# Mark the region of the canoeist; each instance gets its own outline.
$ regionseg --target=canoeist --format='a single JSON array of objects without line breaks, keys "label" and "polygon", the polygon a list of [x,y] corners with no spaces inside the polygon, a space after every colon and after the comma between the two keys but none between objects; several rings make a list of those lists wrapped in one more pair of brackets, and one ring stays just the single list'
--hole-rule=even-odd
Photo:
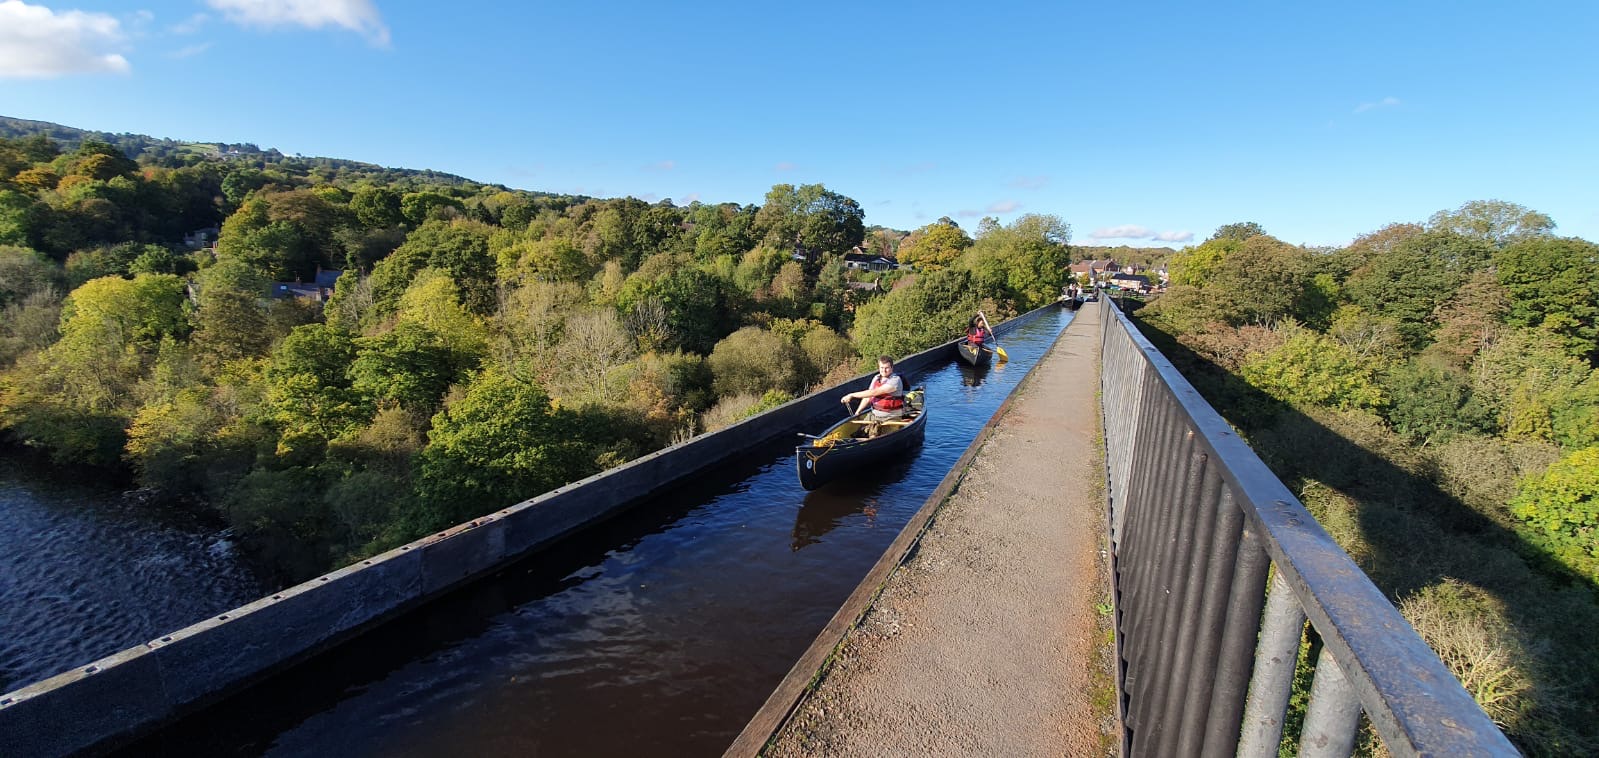
[{"label": "canoeist", "polygon": [[982,348],[984,343],[990,339],[992,335],[981,320],[979,316],[973,316],[970,320],[966,335],[967,342],[974,348]]},{"label": "canoeist", "polygon": [[890,356],[883,355],[878,358],[878,372],[867,389],[846,394],[841,398],[841,402],[847,405],[853,400],[858,399],[862,401],[855,411],[857,415],[871,407],[871,421],[878,422],[901,417],[905,414],[904,389],[903,379],[894,371],[894,362]]}]

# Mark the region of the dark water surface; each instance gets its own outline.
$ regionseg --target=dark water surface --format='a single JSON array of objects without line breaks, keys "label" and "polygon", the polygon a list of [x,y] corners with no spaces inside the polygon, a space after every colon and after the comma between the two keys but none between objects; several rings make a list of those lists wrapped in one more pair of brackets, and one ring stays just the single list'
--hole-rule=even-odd
[{"label": "dark water surface", "polygon": [[260,597],[265,589],[214,526],[162,504],[125,499],[119,489],[61,475],[41,475],[17,460],[0,459],[0,692],[6,692],[144,642]]},{"label": "dark water surface", "polygon": [[[1052,310],[1002,338],[1010,363],[976,370],[954,359],[907,378],[926,387],[929,418],[923,447],[884,469],[805,492],[798,483],[792,458],[796,437],[784,435],[627,513],[362,637],[155,736],[129,751],[142,754],[406,756],[719,756],[947,472],[1020,379],[1054,341],[1073,314]],[[837,418],[820,418],[810,432],[820,431]]]}]

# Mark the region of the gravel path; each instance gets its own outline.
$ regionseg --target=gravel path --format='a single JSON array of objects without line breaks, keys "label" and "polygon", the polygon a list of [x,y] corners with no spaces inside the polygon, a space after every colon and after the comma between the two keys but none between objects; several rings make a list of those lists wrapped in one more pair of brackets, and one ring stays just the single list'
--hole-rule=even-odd
[{"label": "gravel path", "polygon": [[1115,753],[1114,719],[1106,620],[1095,609],[1107,596],[1101,544],[1104,528],[1101,460],[1097,442],[1098,309],[1083,310],[1017,394],[956,490],[938,511],[916,550],[892,575],[861,623],[848,633],[823,679],[801,704],[765,754],[773,756],[1101,756]]}]

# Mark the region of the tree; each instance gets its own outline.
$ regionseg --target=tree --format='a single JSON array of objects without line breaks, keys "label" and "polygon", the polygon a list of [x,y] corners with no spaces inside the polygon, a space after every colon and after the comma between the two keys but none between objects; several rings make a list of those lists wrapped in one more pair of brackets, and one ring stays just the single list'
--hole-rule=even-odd
[{"label": "tree", "polygon": [[853,338],[861,355],[867,357],[880,355],[903,356],[952,340],[964,332],[968,319],[981,305],[971,286],[972,274],[962,269],[947,269],[921,275],[910,285],[895,289],[860,306],[856,313]]},{"label": "tree", "polygon": [[1395,319],[1408,344],[1415,350],[1426,345],[1437,325],[1435,313],[1439,307],[1453,298],[1457,290],[1468,281],[1473,273],[1487,268],[1492,256],[1492,248],[1483,241],[1448,231],[1433,231],[1409,237],[1397,244],[1388,254],[1376,256],[1349,278],[1346,289],[1350,299],[1369,311]]},{"label": "tree", "polygon": [[1454,211],[1440,211],[1429,217],[1428,226],[1434,230],[1447,231],[1485,241],[1499,247],[1513,243],[1549,234],[1556,226],[1551,217],[1516,204],[1498,200],[1469,201]]},{"label": "tree", "polygon": [[434,417],[427,447],[418,455],[417,490],[425,509],[423,527],[430,530],[445,527],[515,503],[590,474],[596,471],[592,451],[582,435],[583,425],[571,412],[556,408],[537,385],[520,382],[493,368],[482,373],[467,389],[464,395]]},{"label": "tree", "polygon": [[1505,317],[1506,323],[1517,326],[1539,327],[1564,339],[1570,355],[1599,362],[1599,245],[1576,238],[1529,237],[1513,243],[1493,255],[1498,280],[1509,299],[1509,310]]},{"label": "tree", "polygon": [[427,327],[414,322],[400,322],[392,331],[371,337],[359,338],[355,341],[357,354],[349,369],[351,389],[375,406],[395,405],[406,410],[431,415],[448,388],[461,375],[463,367],[448,345]]},{"label": "tree", "polygon": [[294,329],[280,342],[265,373],[267,392],[263,407],[264,419],[279,431],[278,455],[292,461],[312,462],[320,455],[328,441],[357,430],[371,418],[373,407],[353,387],[346,371],[356,356],[356,345],[349,334],[322,324],[309,324]]},{"label": "tree", "polygon": [[962,256],[958,265],[972,272],[972,281],[980,296],[988,297],[1018,310],[1028,310],[1056,300],[1068,274],[1069,256],[1067,247],[1071,228],[1058,217],[1028,213],[1006,226],[991,225]]},{"label": "tree", "polygon": [[215,367],[228,361],[265,354],[275,336],[268,329],[268,320],[260,302],[269,283],[259,272],[242,261],[225,258],[197,274],[196,283],[198,306],[195,315],[196,330],[192,340],[202,356]]},{"label": "tree", "polygon": [[447,221],[464,215],[465,207],[458,199],[433,191],[410,192],[403,196],[400,203],[401,215],[415,228],[431,221]]},{"label": "tree", "polygon": [[1246,241],[1252,237],[1266,235],[1266,232],[1261,225],[1255,222],[1237,222],[1220,226],[1207,241],[1222,240],[1233,240],[1241,242]]},{"label": "tree", "polygon": [[714,377],[714,387],[718,397],[746,393],[759,395],[773,388],[795,394],[803,389],[804,381],[794,343],[761,327],[743,327],[716,344],[707,361]]},{"label": "tree", "polygon": [[864,238],[864,214],[857,201],[828,190],[822,184],[802,185],[797,188],[786,183],[772,186],[765,198],[765,202],[754,218],[755,230],[767,244],[779,249],[797,248],[809,253],[843,253],[860,244]]},{"label": "tree", "polygon": [[912,233],[900,246],[897,259],[900,264],[913,266],[919,270],[931,271],[950,266],[974,242],[951,220],[947,223],[937,222],[923,227]]},{"label": "tree", "polygon": [[1357,357],[1341,344],[1325,336],[1290,322],[1283,327],[1289,336],[1284,344],[1245,363],[1238,373],[1253,386],[1276,398],[1290,403],[1346,409],[1381,409],[1388,402],[1377,379],[1376,366]]},{"label": "tree", "polygon": [[1509,328],[1501,332],[1477,357],[1472,365],[1473,392],[1493,411],[1504,437],[1553,440],[1567,447],[1579,447],[1599,441],[1599,377],[1589,363],[1568,354],[1559,336],[1546,331],[1526,328]]},{"label": "tree", "polygon": [[380,229],[394,227],[404,222],[405,217],[401,209],[401,195],[390,187],[363,187],[355,191],[349,203],[350,209],[360,223],[371,229]]},{"label": "tree", "polygon": [[1574,451],[1552,465],[1541,475],[1530,477],[1521,485],[1519,494],[1509,503],[1512,513],[1526,524],[1521,533],[1575,573],[1591,582],[1599,582],[1599,446]]},{"label": "tree", "polygon": [[8,245],[0,245],[0,308],[23,300],[35,292],[56,287],[60,277],[60,269],[42,255],[31,249]]},{"label": "tree", "polygon": [[1412,360],[1398,366],[1390,371],[1384,379],[1383,384],[1391,401],[1386,415],[1395,430],[1417,444],[1425,445],[1457,434],[1490,430],[1493,424],[1490,414],[1472,395],[1469,376],[1454,368],[1423,360]]},{"label": "tree", "polygon": [[489,250],[490,228],[480,223],[464,221],[429,221],[410,234],[404,244],[375,266],[370,277],[373,302],[373,314],[380,317],[393,313],[401,296],[419,271],[429,267],[448,271],[461,293],[463,305],[472,313],[485,315],[492,311],[496,300],[495,260]]}]

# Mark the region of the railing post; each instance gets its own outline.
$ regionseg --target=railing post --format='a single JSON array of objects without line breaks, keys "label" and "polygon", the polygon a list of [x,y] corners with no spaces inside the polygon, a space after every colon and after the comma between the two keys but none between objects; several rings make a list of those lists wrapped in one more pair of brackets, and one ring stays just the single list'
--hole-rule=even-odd
[{"label": "railing post", "polygon": [[1293,592],[1279,573],[1273,576],[1266,605],[1238,751],[1239,758],[1270,758],[1277,755],[1277,748],[1281,739],[1283,724],[1306,618]]},{"label": "railing post", "polygon": [[1334,659],[1330,647],[1323,646],[1318,660],[1300,741],[1300,758],[1344,758],[1352,753],[1358,729],[1361,707],[1346,677]]}]

